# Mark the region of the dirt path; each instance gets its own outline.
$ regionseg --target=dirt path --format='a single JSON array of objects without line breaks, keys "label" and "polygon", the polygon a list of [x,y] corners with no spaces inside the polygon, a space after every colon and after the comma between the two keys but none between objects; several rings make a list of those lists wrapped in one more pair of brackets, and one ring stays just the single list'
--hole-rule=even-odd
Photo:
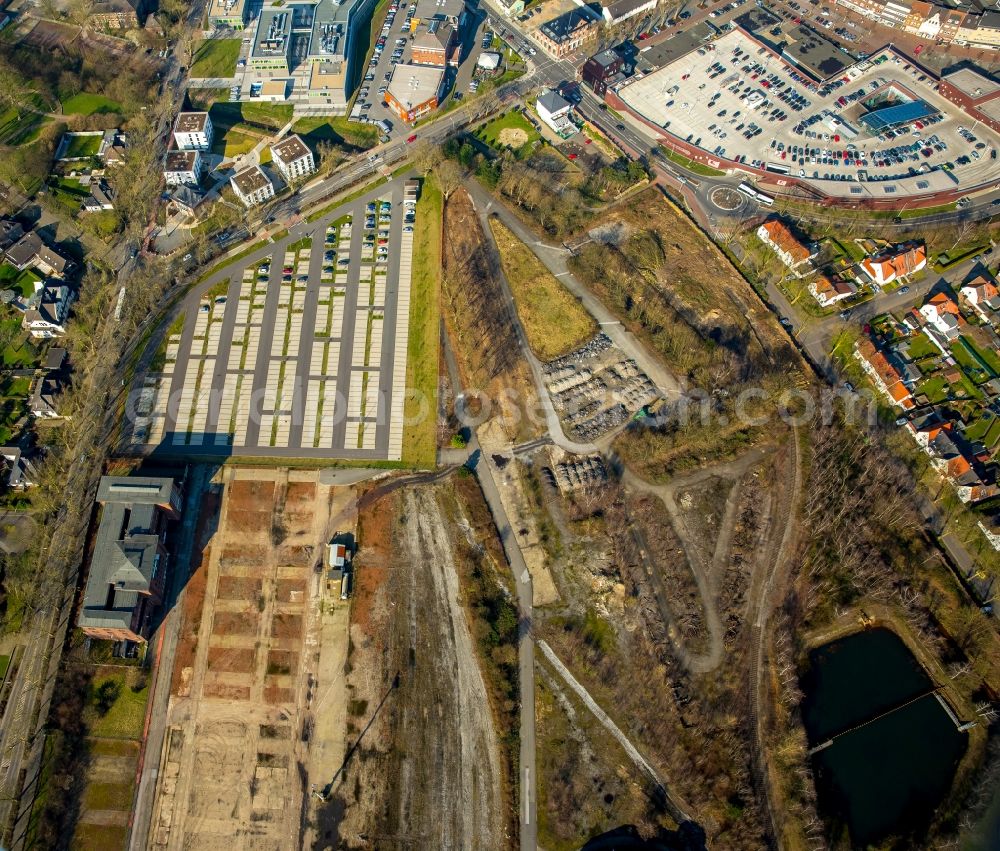
[{"label": "dirt path", "polygon": [[426,847],[477,849],[502,848],[502,800],[498,744],[489,708],[489,702],[460,599],[460,590],[447,525],[431,487],[407,490],[404,500],[406,524],[401,546],[409,562],[409,629],[414,631],[416,650],[424,655],[417,699],[403,710],[399,740],[413,743],[412,753],[403,758],[400,794],[393,806],[398,808],[398,834],[426,837]]},{"label": "dirt path", "polygon": [[[763,724],[760,711],[763,682],[765,645],[767,634],[765,628],[773,603],[773,590],[785,583],[797,538],[797,510],[802,488],[804,471],[798,428],[793,428],[789,451],[788,487],[779,490],[776,521],[781,534],[772,533],[759,561],[764,570],[754,595],[751,627],[750,710],[753,729],[752,743],[755,787],[765,813],[765,825],[776,846],[780,848],[780,833],[771,805],[770,786],[764,748]],[[755,569],[755,577],[761,572]]]},{"label": "dirt path", "polygon": [[[709,641],[709,649],[703,653],[694,653],[684,646],[678,637],[673,637],[673,644],[684,665],[694,673],[707,673],[717,668],[722,661],[724,652],[724,631],[715,598],[715,589],[735,523],[739,488],[738,479],[773,451],[771,445],[753,449],[734,460],[702,469],[664,485],[657,485],[646,481],[623,465],[621,469],[622,482],[633,491],[654,495],[663,502],[682,547],[700,595]],[[678,491],[714,477],[730,480],[731,484],[722,525],[711,561],[706,561],[692,543],[692,536],[676,503],[675,496]],[[646,570],[653,582],[658,604],[665,619],[670,622],[667,589],[662,588],[655,566],[647,563]],[[646,546],[639,546],[645,562]]]}]

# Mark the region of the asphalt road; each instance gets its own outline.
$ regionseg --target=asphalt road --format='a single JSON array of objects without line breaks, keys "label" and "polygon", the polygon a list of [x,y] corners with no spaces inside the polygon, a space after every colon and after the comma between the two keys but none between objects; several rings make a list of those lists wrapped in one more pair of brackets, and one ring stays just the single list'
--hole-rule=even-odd
[{"label": "asphalt road", "polygon": [[195,538],[202,497],[207,488],[210,469],[207,465],[196,465],[185,483],[185,502],[178,541],[170,574],[170,586],[164,601],[164,615],[155,633],[150,639],[150,648],[156,648],[154,683],[148,711],[148,721],[142,749],[138,789],[132,815],[132,827],[129,839],[129,851],[139,851],[146,847],[153,811],[153,804],[164,736],[174,658],[181,618],[178,603],[190,576],[192,555],[197,542]]},{"label": "asphalt road", "polygon": [[[535,851],[537,844],[537,783],[534,678],[533,599],[533,585],[521,549],[509,521],[493,476],[493,469],[480,446],[474,429],[467,447],[462,451],[468,458],[467,465],[472,468],[479,482],[494,522],[515,581],[519,620],[518,634],[519,700],[520,704],[519,733],[520,744],[518,789],[519,835],[519,848],[523,851]],[[442,325],[442,342],[446,366],[457,397],[464,393],[456,360]]]},{"label": "asphalt road", "polygon": [[[17,701],[11,700],[0,723],[0,824],[6,827],[11,821],[12,808],[16,807],[12,841],[8,847],[15,849],[23,847],[24,833],[37,790],[43,752],[44,730],[60,661],[62,644],[69,622],[73,593],[67,593],[57,607],[39,610],[30,615],[23,632],[25,652],[12,686],[12,695],[16,692]],[[90,504],[95,494],[98,468],[85,456],[77,459],[66,487],[67,496]],[[172,53],[161,90],[174,96],[180,89],[181,64]],[[187,19],[191,26],[202,15],[205,5],[204,0],[194,0]],[[119,275],[126,288],[133,264],[125,262]],[[66,589],[75,589],[77,572],[66,580]],[[169,120],[165,117],[160,132],[169,131]],[[122,260],[133,252],[125,245]],[[22,787],[19,777],[23,770],[25,780]],[[113,307],[107,321],[113,321]]]}]

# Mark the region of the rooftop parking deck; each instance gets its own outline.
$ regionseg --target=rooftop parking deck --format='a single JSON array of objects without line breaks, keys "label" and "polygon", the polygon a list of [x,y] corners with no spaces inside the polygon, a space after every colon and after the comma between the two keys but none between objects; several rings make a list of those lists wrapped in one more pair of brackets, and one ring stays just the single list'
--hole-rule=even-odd
[{"label": "rooftop parking deck", "polygon": [[[1000,144],[996,133],[979,124],[935,91],[936,81],[888,50],[848,69],[843,75],[818,85],[739,29],[655,71],[617,87],[617,95],[637,116],[709,154],[708,164],[725,168],[727,160],[783,173],[815,186],[826,195],[862,198],[898,197],[973,188],[993,181],[1000,170],[995,153]],[[930,116],[874,134],[860,119],[871,110],[906,102],[926,102]]]}]

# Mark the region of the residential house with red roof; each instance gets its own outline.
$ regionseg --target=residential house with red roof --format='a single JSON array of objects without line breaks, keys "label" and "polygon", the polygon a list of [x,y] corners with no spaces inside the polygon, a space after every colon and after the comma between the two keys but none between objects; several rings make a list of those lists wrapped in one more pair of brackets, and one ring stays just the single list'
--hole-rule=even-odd
[{"label": "residential house with red roof", "polygon": [[785,223],[777,219],[771,219],[761,224],[757,231],[758,238],[772,249],[789,269],[795,269],[807,262],[819,252],[817,248],[804,244]]},{"label": "residential house with red roof", "polygon": [[883,353],[877,350],[869,338],[862,338],[855,346],[855,357],[878,390],[889,399],[892,404],[904,410],[912,410],[915,406],[911,391],[898,369],[890,363]]},{"label": "residential house with red roof", "polygon": [[883,287],[899,278],[910,276],[926,267],[926,247],[921,243],[905,243],[890,248],[876,255],[864,259],[861,264],[862,271],[879,287]]},{"label": "residential house with red roof", "polygon": [[851,283],[836,278],[832,280],[825,276],[821,276],[809,284],[808,288],[810,293],[821,306],[828,307],[853,295],[857,292],[857,288]]},{"label": "residential house with red roof", "polygon": [[960,334],[961,328],[965,321],[957,304],[947,293],[939,292],[927,300],[919,309],[920,315],[928,326],[948,340],[953,340]]},{"label": "residential house with red roof", "polygon": [[983,321],[995,326],[1000,320],[1000,291],[994,282],[980,275],[960,288],[960,296],[975,312]]}]

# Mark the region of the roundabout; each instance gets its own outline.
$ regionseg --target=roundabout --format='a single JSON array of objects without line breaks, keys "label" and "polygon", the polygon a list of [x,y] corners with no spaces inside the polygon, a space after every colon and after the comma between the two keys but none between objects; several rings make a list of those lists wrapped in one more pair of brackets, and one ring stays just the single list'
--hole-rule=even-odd
[{"label": "roundabout", "polygon": [[747,199],[733,187],[726,185],[718,185],[711,189],[708,195],[709,200],[718,210],[728,213],[735,213],[740,211],[747,203]]}]

